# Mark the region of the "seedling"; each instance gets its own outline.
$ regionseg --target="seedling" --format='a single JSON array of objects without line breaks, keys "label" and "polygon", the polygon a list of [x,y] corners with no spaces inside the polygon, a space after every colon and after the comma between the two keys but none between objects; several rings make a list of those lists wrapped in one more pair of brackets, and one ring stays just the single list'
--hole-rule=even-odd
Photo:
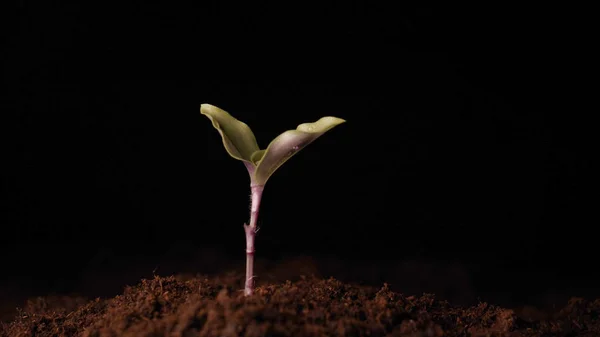
[{"label": "seedling", "polygon": [[288,130],[277,136],[264,150],[259,148],[255,137],[248,125],[238,120],[225,111],[215,106],[208,104],[201,104],[200,110],[201,114],[206,115],[220,134],[226,150],[230,156],[243,162],[247,169],[250,176],[251,199],[250,216],[249,224],[244,223],[246,238],[246,275],[244,292],[246,296],[252,295],[254,286],[253,273],[255,246],[255,237],[257,230],[257,220],[263,191],[265,184],[270,177],[278,168],[295,154],[329,130],[346,121],[336,117],[326,116],[313,123],[300,124],[295,130]]}]

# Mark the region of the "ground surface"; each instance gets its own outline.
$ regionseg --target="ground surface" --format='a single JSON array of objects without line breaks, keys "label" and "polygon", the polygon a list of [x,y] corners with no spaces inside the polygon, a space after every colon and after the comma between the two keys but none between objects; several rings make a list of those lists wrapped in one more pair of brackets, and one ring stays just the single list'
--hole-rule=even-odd
[{"label": "ground surface", "polygon": [[124,293],[113,298],[88,301],[80,298],[64,297],[39,298],[31,301],[19,312],[14,320],[0,326],[0,336],[140,336],[388,336],[600,336],[600,300],[590,301],[572,298],[563,309],[551,314],[504,309],[485,303],[470,307],[456,307],[431,295],[405,297],[390,290],[386,283],[380,287],[351,285],[332,278],[304,277],[297,281],[262,285],[258,287],[255,295],[247,298],[242,295],[242,275],[229,274],[213,277],[156,276],[124,289]]}]

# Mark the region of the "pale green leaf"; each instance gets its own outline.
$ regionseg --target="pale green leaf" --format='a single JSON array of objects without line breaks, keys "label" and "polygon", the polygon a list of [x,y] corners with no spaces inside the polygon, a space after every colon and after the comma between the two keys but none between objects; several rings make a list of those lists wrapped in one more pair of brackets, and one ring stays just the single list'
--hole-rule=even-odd
[{"label": "pale green leaf", "polygon": [[267,150],[259,150],[255,152],[254,152],[252,156],[251,157],[251,162],[255,165],[259,164],[258,163],[263,157],[266,151]]},{"label": "pale green leaf", "polygon": [[221,136],[225,147],[230,156],[239,160],[254,164],[252,160],[252,155],[259,150],[255,136],[247,124],[238,120],[225,111],[215,106],[208,104],[201,104],[200,110],[201,114],[206,115],[212,122],[213,126],[217,129]]},{"label": "pale green leaf", "polygon": [[[288,130],[278,136],[271,142],[264,153],[260,154],[261,157],[253,176],[253,184],[260,185],[264,185],[271,175],[284,163],[295,154],[329,130],[338,125],[346,121],[336,117],[327,117],[323,117],[316,122],[300,124],[296,130]],[[253,159],[255,159],[260,155],[255,155]]]}]

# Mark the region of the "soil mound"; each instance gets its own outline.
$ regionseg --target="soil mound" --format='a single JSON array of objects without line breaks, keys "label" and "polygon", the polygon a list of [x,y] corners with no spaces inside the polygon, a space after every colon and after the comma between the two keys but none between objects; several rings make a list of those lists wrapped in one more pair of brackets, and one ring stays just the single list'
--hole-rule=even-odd
[{"label": "soil mound", "polygon": [[259,286],[252,297],[243,297],[241,275],[228,274],[217,277],[193,277],[175,276],[144,279],[138,285],[126,287],[123,294],[113,298],[88,301],[80,298],[40,298],[29,301],[27,306],[19,311],[14,320],[0,325],[0,336],[20,337],[25,336],[145,337],[156,336],[217,336],[221,337],[236,336],[490,336],[600,336],[600,300],[590,301],[574,298],[561,310],[551,314],[543,315],[530,309],[518,312],[483,303],[470,307],[456,307],[429,294],[407,297],[391,291],[386,284],[379,288],[346,284],[334,279],[304,277],[298,281]]}]

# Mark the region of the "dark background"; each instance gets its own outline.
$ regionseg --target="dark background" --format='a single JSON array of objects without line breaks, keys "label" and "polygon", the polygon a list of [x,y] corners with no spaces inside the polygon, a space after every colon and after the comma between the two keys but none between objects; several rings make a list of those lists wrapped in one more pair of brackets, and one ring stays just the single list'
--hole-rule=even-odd
[{"label": "dark background", "polygon": [[366,6],[356,2],[332,3],[318,7],[183,3],[169,6],[132,2],[116,7],[20,1],[4,13],[2,59],[2,110],[1,279],[5,299],[17,303],[28,296],[75,293],[91,296],[111,296],[141,277],[182,272],[216,273],[243,266],[245,245],[242,225],[248,218],[249,180],[243,164],[228,157],[217,132],[199,110],[200,103],[216,104],[252,127],[262,148],[279,133],[328,114],[347,119],[283,165],[266,184],[260,217],[256,256],[273,265],[316,264],[322,276],[378,285],[387,280],[400,292],[435,292],[458,301],[490,300],[504,305],[541,304],[568,296],[598,296],[597,245],[591,167],[593,125],[586,116],[594,110],[583,102],[592,91],[582,83],[588,76],[587,53],[575,37],[586,28],[580,13],[554,9]]}]

